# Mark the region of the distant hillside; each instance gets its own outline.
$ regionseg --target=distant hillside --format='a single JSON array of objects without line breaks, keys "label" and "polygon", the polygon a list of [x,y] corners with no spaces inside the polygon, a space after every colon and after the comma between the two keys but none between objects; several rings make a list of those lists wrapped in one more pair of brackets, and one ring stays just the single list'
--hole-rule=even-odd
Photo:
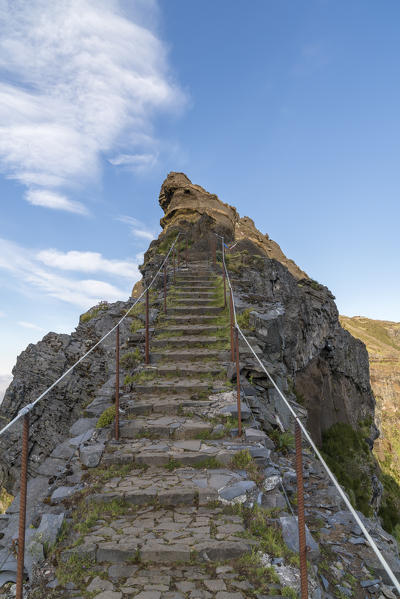
[{"label": "distant hillside", "polygon": [[360,316],[352,317],[340,316],[340,321],[343,327],[366,344],[369,354],[371,383],[377,402],[376,419],[382,435],[375,444],[375,453],[383,470],[400,482],[400,323],[368,319]]}]

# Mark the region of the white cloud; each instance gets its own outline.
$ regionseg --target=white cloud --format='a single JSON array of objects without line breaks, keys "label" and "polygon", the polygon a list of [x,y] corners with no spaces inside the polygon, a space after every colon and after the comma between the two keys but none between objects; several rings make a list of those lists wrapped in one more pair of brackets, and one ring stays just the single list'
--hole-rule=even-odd
[{"label": "white cloud", "polygon": [[[0,71],[3,75],[0,85],[0,167],[7,176],[17,179],[42,198],[36,205],[82,213],[81,209],[61,194],[62,200],[45,201],[43,193],[77,185],[98,178],[102,155],[115,155],[116,150],[122,152],[110,162],[138,169],[150,167],[157,158],[155,152],[143,153],[141,149],[155,146],[151,122],[155,111],[176,110],[184,104],[184,96],[170,75],[165,46],[150,29],[146,2],[130,2],[124,13],[118,0],[69,0],[65,2],[49,2],[45,0],[0,0]],[[150,2],[151,13],[156,13],[157,3]]]},{"label": "white cloud", "polygon": [[157,237],[157,233],[151,230],[139,220],[133,217],[129,216],[122,215],[117,218],[117,220],[126,224],[129,226],[131,234],[136,237],[142,238],[151,241]]},{"label": "white cloud", "polygon": [[113,158],[110,158],[109,161],[112,165],[124,167],[135,172],[142,172],[153,167],[157,162],[158,157],[158,153],[146,153],[144,154],[120,154]]},{"label": "white cloud", "polygon": [[82,272],[105,272],[111,274],[129,278],[130,279],[139,276],[137,264],[132,261],[126,260],[112,260],[104,258],[100,253],[94,252],[69,251],[64,253],[55,249],[41,250],[37,255],[38,260],[50,267],[54,267],[64,270],[70,270]]},{"label": "white cloud", "polygon": [[26,328],[33,329],[40,331],[43,331],[44,329],[36,324],[24,321],[18,321],[17,324],[22,327]]},{"label": "white cloud", "polygon": [[[115,271],[111,274],[124,277],[124,290],[108,282],[95,279],[83,279],[61,276],[49,268],[44,267],[38,257],[42,252],[36,253],[7,240],[0,238],[0,268],[9,272],[18,285],[21,292],[26,293],[30,289],[36,289],[48,296],[73,304],[85,309],[90,307],[102,300],[111,301],[117,301],[127,296],[131,287],[140,277],[139,273],[132,262],[133,269],[128,286],[126,281],[127,275],[128,261],[120,261],[118,266],[119,272]],[[64,254],[55,250],[43,250],[44,255],[49,262],[59,260],[62,264],[63,256],[67,257],[63,265],[68,266],[68,252]],[[98,261],[102,267],[111,269],[118,262],[102,258],[100,254],[92,253],[99,256]],[[81,268],[79,272],[87,272]],[[75,259],[73,257],[70,266]]]},{"label": "white cloud", "polygon": [[83,214],[87,215],[88,211],[84,205],[78,202],[69,200],[64,196],[54,192],[45,190],[29,190],[26,194],[27,201],[33,205],[45,207],[58,210],[62,210],[79,214]]},{"label": "white cloud", "polygon": [[0,403],[2,402],[5,392],[11,382],[12,378],[12,374],[0,374]]}]

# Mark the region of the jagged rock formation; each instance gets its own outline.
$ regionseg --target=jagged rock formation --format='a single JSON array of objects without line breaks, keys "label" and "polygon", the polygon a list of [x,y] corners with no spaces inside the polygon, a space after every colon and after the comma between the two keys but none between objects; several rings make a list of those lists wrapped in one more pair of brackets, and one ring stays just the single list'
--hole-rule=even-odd
[{"label": "jagged rock formation", "polygon": [[[7,390],[0,408],[0,428],[15,417],[22,407],[33,401],[87,351],[113,326],[130,304],[121,302],[107,306],[103,303],[101,311],[94,309],[93,316],[87,322],[79,324],[75,332],[70,335],[65,334],[49,333],[37,344],[31,344],[21,353],[13,370],[13,380]],[[48,395],[31,414],[30,421],[29,469],[31,474],[37,474],[42,462],[65,437],[66,431],[76,419],[83,406],[91,401],[99,387],[115,372],[114,357],[115,337],[111,336],[100,346],[53,390]],[[10,494],[14,492],[19,483],[19,473],[21,449],[21,424],[15,426],[0,438],[0,487],[4,486]],[[121,327],[126,334],[126,325]]]}]

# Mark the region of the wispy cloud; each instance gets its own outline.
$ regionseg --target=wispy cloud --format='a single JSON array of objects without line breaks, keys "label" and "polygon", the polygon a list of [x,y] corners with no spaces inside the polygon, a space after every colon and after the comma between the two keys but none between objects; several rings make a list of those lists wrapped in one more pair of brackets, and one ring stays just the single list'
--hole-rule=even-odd
[{"label": "wispy cloud", "polygon": [[46,190],[29,190],[26,194],[27,201],[33,205],[45,207],[58,210],[62,210],[79,214],[87,215],[89,213],[85,206],[78,202],[70,200],[61,194]]},{"label": "wispy cloud", "polygon": [[44,329],[36,324],[24,321],[18,321],[17,324],[22,327],[25,328],[32,329],[40,331],[44,331]]},{"label": "wispy cloud", "polygon": [[[92,253],[96,258],[99,266],[98,270],[106,270],[115,276],[125,277],[122,289],[109,282],[95,279],[80,279],[76,277],[61,276],[50,267],[43,266],[45,260],[57,268],[79,272],[88,272],[85,268],[77,266],[76,255],[72,251],[72,258],[69,252],[64,254],[55,250],[44,250],[38,253],[9,241],[0,238],[0,269],[8,272],[24,293],[29,289],[35,289],[46,295],[78,306],[86,309],[102,300],[115,301],[125,298],[132,284],[140,278],[137,265],[128,261],[118,261],[108,260],[96,253]],[[131,279],[128,287],[126,279],[128,275],[127,268],[131,268]],[[74,262],[77,268],[72,268]],[[82,254],[92,254],[83,252]],[[42,259],[37,256],[41,255]]]},{"label": "wispy cloud", "polygon": [[151,168],[157,163],[158,153],[145,153],[143,154],[120,154],[113,158],[110,158],[109,161],[112,165],[116,166],[120,166],[126,169],[131,170],[135,172],[142,172]]},{"label": "wispy cloud", "polygon": [[[147,149],[157,145],[153,137],[151,121],[155,111],[176,110],[184,105],[185,97],[171,77],[165,46],[145,23],[146,3],[134,2],[129,6],[129,19],[117,0],[69,0],[65,2],[49,2],[45,0],[0,0],[0,75],[0,167],[6,175],[25,184],[30,191],[25,198],[33,204],[55,209],[84,214],[83,206],[70,201],[64,190],[97,178],[100,172],[102,155],[115,155],[109,162],[137,169],[148,168],[157,158],[156,153]],[[153,10],[157,3],[151,2]]]},{"label": "wispy cloud", "polygon": [[148,240],[152,240],[157,237],[157,233],[151,230],[144,224],[139,220],[135,218],[130,216],[123,215],[118,217],[117,216],[117,220],[129,226],[131,234],[136,237],[142,238]]},{"label": "wispy cloud", "polygon": [[128,260],[112,260],[104,258],[100,253],[75,251],[61,252],[55,249],[41,250],[36,254],[37,259],[48,266],[58,268],[64,270],[70,270],[80,272],[103,272],[114,275],[125,277],[131,279],[139,276],[137,265],[135,262]]}]

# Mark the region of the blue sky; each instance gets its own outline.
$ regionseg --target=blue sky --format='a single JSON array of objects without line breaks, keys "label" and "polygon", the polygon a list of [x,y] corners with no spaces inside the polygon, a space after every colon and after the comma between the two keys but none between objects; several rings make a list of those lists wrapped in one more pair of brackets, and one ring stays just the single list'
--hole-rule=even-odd
[{"label": "blue sky", "polygon": [[191,2],[184,0],[72,0],[54,4],[43,0],[0,0],[0,193],[2,212],[0,227],[0,377],[4,384],[19,352],[50,330],[69,333],[78,323],[79,314],[102,299],[125,299],[138,276],[137,266],[151,239],[159,233],[158,189],[169,170],[179,170],[253,219],[260,230],[270,235],[312,277],[327,285],[335,294],[340,313],[400,321],[398,261],[399,257],[400,41],[398,34],[400,7],[396,0],[380,4],[366,0],[281,0],[227,0]]}]

